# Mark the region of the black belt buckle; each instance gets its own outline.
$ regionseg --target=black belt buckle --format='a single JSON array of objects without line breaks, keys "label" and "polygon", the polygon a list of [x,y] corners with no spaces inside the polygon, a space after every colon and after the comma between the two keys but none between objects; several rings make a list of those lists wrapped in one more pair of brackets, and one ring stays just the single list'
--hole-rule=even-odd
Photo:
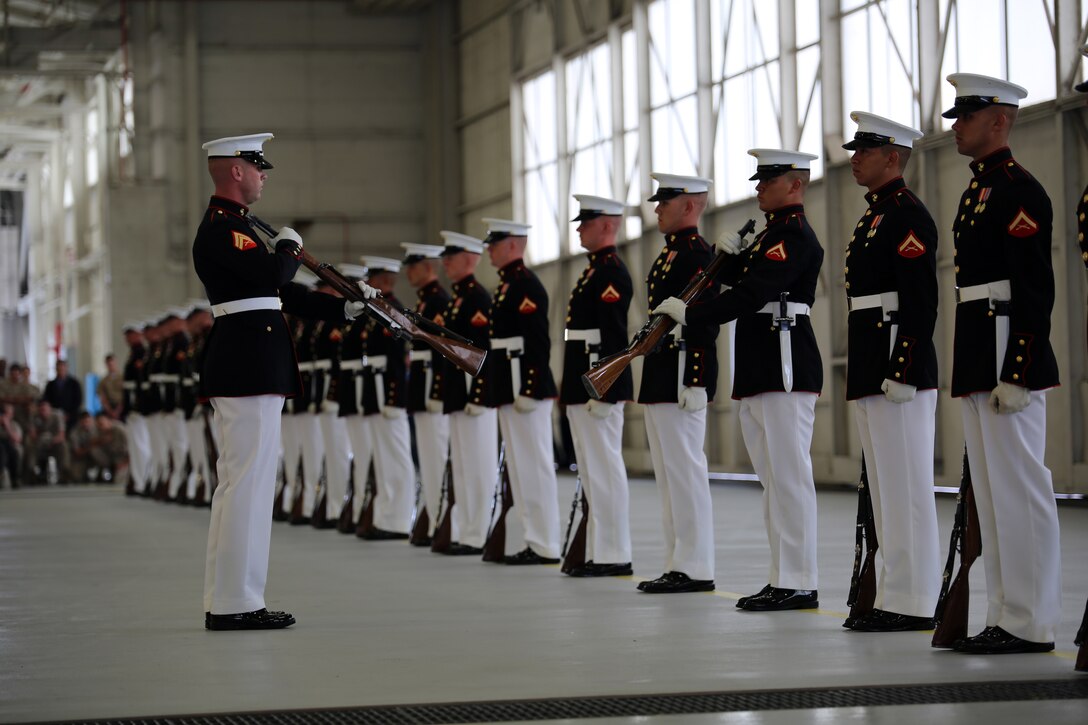
[{"label": "black belt buckle", "polygon": [[994,314],[1001,316],[1009,316],[1011,312],[1011,302],[1006,300],[996,300],[992,302]]}]

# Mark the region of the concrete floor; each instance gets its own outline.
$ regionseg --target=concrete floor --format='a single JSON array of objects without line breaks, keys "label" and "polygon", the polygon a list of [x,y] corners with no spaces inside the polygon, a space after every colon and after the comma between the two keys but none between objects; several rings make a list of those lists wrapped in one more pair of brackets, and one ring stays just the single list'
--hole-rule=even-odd
[{"label": "concrete floor", "polygon": [[[842,630],[853,549],[856,493],[825,489],[819,494],[821,610],[762,615],[735,610],[734,599],[766,584],[767,552],[758,485],[714,483],[718,592],[658,597],[635,592],[635,582],[663,571],[657,493],[652,480],[634,479],[631,488],[636,577],[596,580],[564,578],[555,567],[506,567],[437,555],[397,542],[365,542],[333,532],[275,524],[267,605],[293,612],[300,623],[280,632],[206,633],[200,598],[208,511],[124,497],[114,488],[77,487],[0,491],[0,722],[556,697],[1073,678],[1074,640],[1088,593],[1088,506],[1061,505],[1065,613],[1055,654],[974,658],[929,648],[929,633],[869,635]],[[1088,700],[732,713],[651,718],[654,722],[699,723],[953,722],[1088,723]],[[972,632],[982,628],[984,577],[980,563],[973,571]],[[938,499],[944,549],[955,500]],[[574,480],[559,479],[564,525]]]}]

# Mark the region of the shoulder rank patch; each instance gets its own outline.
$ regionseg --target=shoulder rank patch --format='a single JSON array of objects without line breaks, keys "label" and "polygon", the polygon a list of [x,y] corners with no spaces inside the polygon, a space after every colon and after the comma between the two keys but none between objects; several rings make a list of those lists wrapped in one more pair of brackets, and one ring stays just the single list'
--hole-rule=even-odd
[{"label": "shoulder rank patch", "polygon": [[903,241],[898,246],[897,250],[899,255],[905,258],[912,259],[923,255],[926,251],[926,246],[917,238],[912,229]]},{"label": "shoulder rank patch", "polygon": [[537,311],[538,307],[527,295],[518,306],[518,312],[522,314],[531,314]]},{"label": "shoulder rank patch", "polygon": [[1008,226],[1007,230],[1010,235],[1019,238],[1026,238],[1035,234],[1038,230],[1038,223],[1021,207],[1016,216]]},{"label": "shoulder rank patch", "polygon": [[764,255],[768,259],[775,261],[785,261],[788,257],[784,243],[785,242],[780,242],[767,250]]},{"label": "shoulder rank patch", "polygon": [[433,321],[440,326],[445,326],[444,316],[440,312],[434,316]]},{"label": "shoulder rank patch", "polygon": [[600,295],[600,300],[606,303],[614,303],[620,300],[621,296],[617,289],[610,283]]},{"label": "shoulder rank patch", "polygon": [[335,327],[329,332],[328,339],[333,342],[340,342],[343,338],[343,336],[340,327]]},{"label": "shoulder rank patch", "polygon": [[489,321],[487,317],[483,312],[478,310],[475,313],[470,320],[470,324],[475,327],[484,327],[488,325]]},{"label": "shoulder rank patch", "polygon": [[256,243],[252,238],[241,232],[235,231],[233,234],[233,244],[238,250],[245,251],[257,247]]}]

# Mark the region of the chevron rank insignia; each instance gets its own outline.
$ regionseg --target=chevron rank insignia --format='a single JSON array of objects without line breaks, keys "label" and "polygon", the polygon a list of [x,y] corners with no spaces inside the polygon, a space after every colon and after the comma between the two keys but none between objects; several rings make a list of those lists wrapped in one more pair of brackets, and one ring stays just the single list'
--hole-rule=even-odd
[{"label": "chevron rank insignia", "polygon": [[609,284],[600,296],[601,301],[608,303],[615,303],[621,299],[621,295],[612,284]]},{"label": "chevron rank insignia", "polygon": [[1008,226],[1007,230],[1010,235],[1019,238],[1026,238],[1034,235],[1038,230],[1038,223],[1021,207],[1016,216]]},{"label": "chevron rank insignia", "polygon": [[245,251],[257,247],[256,242],[250,237],[243,233],[235,231],[233,234],[233,244],[238,250]]},{"label": "chevron rank insignia", "polygon": [[767,250],[764,255],[768,259],[775,261],[785,261],[788,256],[783,242],[780,242]]},{"label": "chevron rank insignia", "polygon": [[331,330],[328,339],[333,342],[340,342],[343,338],[340,328],[336,327]]},{"label": "chevron rank insignia", "polygon": [[519,305],[518,308],[519,313],[524,314],[531,314],[538,310],[538,306],[530,298],[526,296]]},{"label": "chevron rank insignia", "polygon": [[475,327],[484,327],[488,325],[489,321],[486,315],[480,311],[476,311],[470,320],[470,324]]},{"label": "chevron rank insignia", "polygon": [[910,259],[916,258],[923,255],[926,250],[925,245],[917,238],[912,229],[903,241],[899,244],[897,249],[900,256]]}]

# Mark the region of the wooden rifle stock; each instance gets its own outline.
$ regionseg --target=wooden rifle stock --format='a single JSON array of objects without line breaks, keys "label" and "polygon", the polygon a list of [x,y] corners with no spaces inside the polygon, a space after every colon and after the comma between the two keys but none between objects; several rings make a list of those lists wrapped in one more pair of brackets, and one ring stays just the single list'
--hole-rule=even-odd
[{"label": "wooden rifle stock", "polygon": [[482,560],[495,563],[503,563],[505,558],[505,542],[506,538],[505,523],[505,518],[509,510],[513,505],[513,496],[505,459],[505,443],[500,450],[497,487],[493,501],[492,518],[495,514],[495,508],[499,507],[498,516],[488,533],[483,549]]},{"label": "wooden rifle stock", "polygon": [[[583,490],[580,497],[582,517],[572,539],[570,537],[571,524],[573,523],[573,515],[568,526],[561,567],[561,572],[568,573],[585,565],[586,561],[586,543],[589,507],[587,499]],[[576,496],[573,506],[577,507],[579,498]]]},{"label": "wooden rifle stock", "polygon": [[854,568],[847,603],[850,608],[849,619],[855,620],[869,614],[873,609],[876,593],[875,558],[879,545],[876,534],[874,515],[865,459],[863,455],[862,462],[862,469],[858,487],[858,503]]},{"label": "wooden rifle stock", "polygon": [[442,490],[444,502],[444,506],[440,506],[439,512],[441,515],[431,545],[431,552],[442,553],[448,551],[452,543],[452,508],[455,502],[453,484],[451,459],[448,457],[445,470]]},{"label": "wooden rifle stock", "polygon": [[1079,648],[1075,664],[1075,671],[1088,672],[1088,603],[1086,603],[1085,612],[1079,629],[1075,639],[1075,643]]},{"label": "wooden rifle stock", "polygon": [[[972,487],[968,456],[965,448],[963,460],[961,486],[950,543],[948,560],[944,571],[942,589],[934,614],[935,630],[931,643],[933,647],[948,648],[957,640],[967,636],[969,600],[969,571],[976,558],[981,554],[982,545],[976,505]],[[960,554],[960,567],[952,581],[951,574],[957,549]]]},{"label": "wooden rifle stock", "polygon": [[345,534],[353,533],[354,527],[354,523],[353,519],[354,513],[353,505],[354,495],[354,466],[351,466],[349,473],[348,485],[341,511],[336,527],[338,532]]},{"label": "wooden rifle stock", "polygon": [[361,511],[357,527],[355,532],[358,537],[365,538],[371,531],[374,527],[373,519],[374,511],[374,501],[376,494],[376,482],[375,465],[372,457],[369,465],[367,477],[364,490],[364,497]]},{"label": "wooden rifle stock", "polygon": [[[476,376],[482,367],[487,352],[472,345],[470,341],[404,307],[393,301],[379,297],[367,300],[358,285],[346,277],[330,264],[319,262],[302,248],[301,257],[303,264],[331,287],[340,293],[345,299],[365,304],[369,314],[398,337],[424,342],[464,372]],[[272,237],[277,234],[277,230],[256,216],[248,215],[249,221],[264,233]]]},{"label": "wooden rifle stock", "polygon": [[[592,398],[600,400],[636,357],[647,355],[655,349],[666,335],[676,326],[676,322],[668,315],[652,315],[646,323],[634,337],[626,349],[608,356],[600,360],[582,376],[583,385]],[[711,285],[725,262],[731,255],[721,252],[716,255],[707,268],[692,278],[678,297],[688,304]],[[755,229],[755,221],[751,219],[737,232],[742,239]]]}]

